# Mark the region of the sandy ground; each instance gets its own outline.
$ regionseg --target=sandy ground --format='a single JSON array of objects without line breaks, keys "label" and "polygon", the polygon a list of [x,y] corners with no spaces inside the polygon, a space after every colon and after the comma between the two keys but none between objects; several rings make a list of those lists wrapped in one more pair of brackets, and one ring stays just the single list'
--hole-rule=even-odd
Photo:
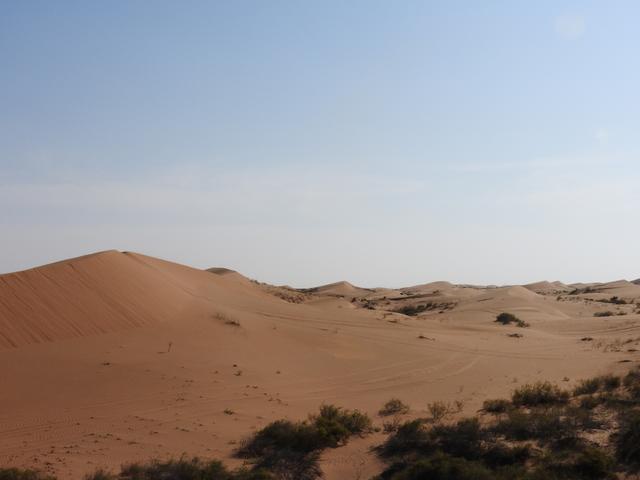
[{"label": "sandy ground", "polygon": [[[640,285],[622,281],[606,284],[564,285],[559,282],[538,282],[523,286],[493,288],[462,286],[439,282],[397,290],[357,288],[344,281],[303,292],[262,285],[224,269],[202,271],[137,254],[109,251],[0,277],[0,466],[32,466],[54,473],[61,479],[76,479],[98,467],[116,468],[125,462],[185,454],[220,458],[236,466],[240,462],[230,456],[239,440],[277,418],[303,419],[324,402],[366,411],[382,424],[376,412],[389,397],[397,397],[412,405],[411,415],[425,415],[430,401],[464,401],[463,413],[474,413],[486,398],[506,395],[516,386],[542,378],[571,387],[578,379],[609,371],[623,371],[640,361],[640,318],[635,305],[598,302],[616,295],[628,301],[640,301]],[[369,448],[382,440],[380,433],[323,453],[322,466],[328,480],[369,478],[382,468]],[[527,329],[495,324],[495,316],[507,310],[531,324]],[[391,311],[429,303],[430,307],[411,317]],[[608,310],[626,314],[594,318],[594,313]]]}]

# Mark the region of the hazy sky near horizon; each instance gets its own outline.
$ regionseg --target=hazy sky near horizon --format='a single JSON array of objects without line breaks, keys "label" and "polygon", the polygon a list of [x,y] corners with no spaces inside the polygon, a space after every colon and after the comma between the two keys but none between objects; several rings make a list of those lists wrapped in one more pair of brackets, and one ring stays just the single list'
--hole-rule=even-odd
[{"label": "hazy sky near horizon", "polygon": [[345,279],[364,286],[402,286],[440,279],[466,283],[522,283],[544,279],[570,282],[640,278],[640,76],[639,2],[409,1],[180,1],[6,1],[0,1],[0,273],[105,249],[132,250],[200,267],[226,266],[263,281],[308,286]]}]

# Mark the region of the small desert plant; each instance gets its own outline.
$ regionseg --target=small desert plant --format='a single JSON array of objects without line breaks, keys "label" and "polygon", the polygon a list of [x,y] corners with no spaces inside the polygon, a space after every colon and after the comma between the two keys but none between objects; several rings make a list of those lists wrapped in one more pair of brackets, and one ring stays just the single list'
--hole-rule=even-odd
[{"label": "small desert plant", "polygon": [[588,395],[596,393],[600,388],[602,384],[602,381],[600,377],[594,377],[594,378],[583,380],[575,387],[573,391],[574,395]]},{"label": "small desert plant", "polygon": [[196,457],[191,459],[183,457],[179,459],[163,461],[153,460],[145,464],[134,463],[123,466],[121,472],[116,478],[124,480],[157,480],[161,479],[174,480],[261,480],[273,479],[271,475],[257,469],[255,471],[239,470],[231,473],[221,462],[215,460],[209,461],[202,460]]},{"label": "small desert plant", "polygon": [[504,312],[499,314],[496,318],[495,322],[500,323],[504,325],[507,325],[512,323],[516,323],[519,320],[514,314]]},{"label": "small desert plant", "polygon": [[92,473],[84,476],[82,480],[117,480],[117,476],[110,472],[103,469],[98,469]]},{"label": "small desert plant", "polygon": [[368,416],[356,410],[347,410],[331,405],[322,405],[319,414],[311,416],[308,421],[299,422],[295,423],[287,420],[280,420],[273,422],[254,434],[252,438],[246,440],[237,452],[238,456],[246,458],[253,458],[265,456],[279,450],[287,450],[308,453],[343,444],[351,435],[362,434],[371,431],[371,421]]},{"label": "small desert plant", "polygon": [[640,464],[640,411],[633,410],[620,416],[620,426],[618,431],[614,436],[614,440],[616,451],[616,455],[619,461],[625,464],[639,466]]},{"label": "small desert plant", "polygon": [[614,312],[610,311],[599,311],[601,312],[596,312],[594,313],[594,317],[607,317],[614,316],[615,314]]},{"label": "small desert plant", "polygon": [[561,390],[558,386],[554,385],[549,382],[535,382],[537,383],[524,385],[514,391],[512,395],[512,401],[514,405],[521,406],[530,406],[545,405],[562,404],[567,402],[569,397],[568,392]]},{"label": "small desert plant", "polygon": [[30,469],[8,468],[0,468],[0,480],[55,480],[55,477],[49,475],[38,471]]},{"label": "small desert plant", "polygon": [[378,412],[380,416],[384,416],[397,415],[405,414],[409,412],[409,406],[400,400],[396,398],[392,398],[384,404],[383,408]]},{"label": "small desert plant", "polygon": [[428,404],[427,407],[430,414],[433,422],[438,422],[444,418],[445,416],[449,414],[450,410],[449,405],[446,403],[441,401],[437,401]]},{"label": "small desert plant", "polygon": [[615,390],[620,387],[621,383],[620,377],[613,375],[601,375],[602,389],[607,391],[611,391]]},{"label": "small desert plant", "polygon": [[512,407],[511,402],[506,399],[489,399],[484,401],[483,406],[483,411],[490,413],[503,413]]}]

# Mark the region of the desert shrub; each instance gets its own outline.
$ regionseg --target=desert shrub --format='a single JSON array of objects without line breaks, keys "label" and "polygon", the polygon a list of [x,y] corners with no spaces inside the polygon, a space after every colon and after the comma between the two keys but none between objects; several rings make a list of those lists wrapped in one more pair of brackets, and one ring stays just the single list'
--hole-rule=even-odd
[{"label": "desert shrub", "polygon": [[125,480],[238,480],[275,480],[273,476],[265,471],[257,469],[251,471],[244,469],[233,472],[229,471],[221,462],[215,460],[205,461],[195,457],[190,459],[183,457],[176,460],[161,461],[153,460],[145,464],[134,463],[123,466],[121,472],[114,478]]},{"label": "desert shrub", "polygon": [[378,412],[380,416],[388,416],[392,415],[405,414],[409,412],[409,406],[404,403],[400,400],[396,398],[393,398],[386,402],[382,409]]},{"label": "desert shrub", "polygon": [[538,466],[527,479],[536,480],[597,480],[614,479],[617,477],[612,473],[615,466],[613,459],[606,452],[599,448],[591,446],[581,447],[574,450],[563,450],[551,452],[543,456]]},{"label": "desert shrub", "polygon": [[601,312],[596,312],[594,313],[594,317],[605,317],[614,316],[615,314],[614,312],[610,311],[599,311]]},{"label": "desert shrub", "polygon": [[590,395],[582,397],[579,404],[581,408],[591,410],[603,403],[603,399],[601,397]]},{"label": "desert shrub", "polygon": [[0,468],[0,480],[55,480],[55,477],[49,475],[35,470],[30,469],[8,468]]},{"label": "desert shrub", "polygon": [[296,423],[286,420],[275,421],[265,427],[244,443],[237,452],[242,457],[258,457],[280,449],[307,453],[331,447],[335,447],[344,442],[352,435],[368,432],[371,428],[371,422],[368,416],[356,410],[352,411],[346,410],[330,405],[323,405],[318,415],[310,417],[309,421]]},{"label": "desert shrub", "polygon": [[477,418],[465,418],[452,425],[440,425],[434,426],[430,433],[431,440],[437,448],[448,454],[459,457],[463,457],[470,460],[476,459],[480,456],[482,449],[482,443],[485,439],[486,435]]},{"label": "desert shrub", "polygon": [[631,370],[627,373],[623,379],[623,385],[628,388],[640,383],[640,368],[636,368],[636,369]]},{"label": "desert shrub", "polygon": [[520,410],[515,410],[509,411],[506,417],[499,420],[493,428],[495,432],[505,436],[507,439],[523,441],[526,440],[539,440],[544,442],[557,441],[568,439],[575,438],[577,431],[576,422],[572,421],[565,416],[563,410],[558,408],[545,408],[543,409],[535,409],[528,412]]},{"label": "desert shrub", "polygon": [[636,368],[636,369],[629,371],[623,379],[623,384],[628,390],[631,397],[634,401],[640,401],[640,368]]},{"label": "desert shrub", "polygon": [[583,380],[574,388],[573,394],[577,396],[578,395],[584,395],[593,394],[597,392],[600,388],[602,383],[600,377],[594,377],[594,378]]},{"label": "desert shrub", "polygon": [[503,413],[510,409],[512,405],[510,401],[506,399],[490,399],[484,401],[483,406],[483,411],[490,413]]},{"label": "desert shrub", "polygon": [[[257,471],[266,472],[270,472],[279,480],[314,480],[323,476],[319,464],[320,451],[316,451],[308,453],[303,453],[284,449],[273,452],[270,455],[260,458],[256,465]],[[259,480],[252,477],[248,480]],[[270,476],[264,479],[270,478],[274,478]]]},{"label": "desert shrub", "polygon": [[313,425],[316,429],[328,447],[336,447],[340,444],[345,442],[350,436],[370,432],[372,427],[371,420],[367,415],[356,410],[347,410],[331,405],[323,405],[320,409],[320,413],[310,419]]},{"label": "desert shrub", "polygon": [[440,453],[428,458],[420,459],[414,462],[394,465],[379,477],[380,479],[389,480],[422,480],[426,479],[433,480],[495,480],[496,476],[494,472],[478,462],[474,462]]},{"label": "desert shrub", "polygon": [[614,442],[616,451],[616,455],[619,461],[625,464],[636,467],[640,466],[640,411],[632,410],[620,416],[619,422],[620,426],[614,437]]},{"label": "desert shrub", "polygon": [[449,404],[441,401],[437,401],[428,404],[427,407],[431,416],[432,422],[438,422],[443,419],[446,415],[450,413],[450,408]]},{"label": "desert shrub", "polygon": [[500,323],[504,325],[507,325],[512,323],[516,323],[521,319],[518,319],[514,314],[504,312],[499,314],[496,318],[495,322]]},{"label": "desert shrub", "polygon": [[495,441],[495,443],[489,444],[482,455],[482,461],[487,465],[493,468],[512,465],[520,465],[525,463],[531,456],[530,446],[524,445],[509,446]]},{"label": "desert shrub", "polygon": [[399,416],[395,416],[389,421],[383,422],[383,429],[384,433],[392,433],[397,431],[401,424]]},{"label": "desert shrub", "polygon": [[309,453],[315,450],[319,450],[327,447],[326,443],[314,426],[306,422],[299,422],[295,423],[287,420],[279,420],[271,423],[259,431],[255,433],[253,437],[245,441],[237,451],[238,456],[245,458],[260,457],[271,453],[278,450],[287,450],[305,453]]},{"label": "desert shrub", "polygon": [[620,387],[621,383],[620,377],[614,375],[608,374],[610,375],[604,375],[600,377],[602,382],[602,388],[607,391],[615,390]]},{"label": "desert shrub", "polygon": [[118,477],[114,474],[110,472],[103,469],[99,469],[84,476],[82,480],[117,480]]},{"label": "desert shrub", "polygon": [[395,311],[399,313],[409,316],[416,316],[421,313],[428,310],[428,306],[426,305],[409,305],[401,307],[401,308]]},{"label": "desert shrub", "polygon": [[425,426],[425,421],[420,419],[415,419],[404,423],[399,426],[394,434],[390,435],[382,445],[378,449],[379,453],[384,457],[388,457],[405,454],[414,451],[419,451],[432,450],[432,445],[430,439],[429,433]]},{"label": "desert shrub", "polygon": [[523,385],[514,391],[512,395],[512,401],[514,405],[521,406],[532,406],[545,405],[562,404],[567,402],[569,397],[568,392],[561,390],[558,386],[554,385],[549,382],[535,382],[537,383]]}]

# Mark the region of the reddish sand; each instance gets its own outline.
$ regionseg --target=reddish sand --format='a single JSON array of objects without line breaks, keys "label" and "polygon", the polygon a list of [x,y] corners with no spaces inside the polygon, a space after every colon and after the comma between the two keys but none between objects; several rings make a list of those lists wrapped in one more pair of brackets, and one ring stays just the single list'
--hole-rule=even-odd
[{"label": "reddish sand", "polygon": [[[122,462],[186,454],[221,458],[237,466],[239,461],[231,457],[235,444],[252,431],[279,417],[302,419],[324,402],[365,410],[381,423],[375,412],[393,395],[412,405],[411,415],[425,414],[428,402],[463,400],[465,414],[477,410],[485,398],[507,395],[515,386],[538,379],[548,379],[570,387],[577,379],[608,371],[622,371],[640,359],[633,346],[640,343],[640,319],[634,305],[603,303],[612,296],[640,302],[640,286],[625,281],[593,285],[589,293],[567,294],[576,287],[547,282],[500,288],[468,287],[439,282],[399,290],[358,288],[344,281],[302,293],[289,288],[261,285],[225,268],[203,271],[137,254],[107,251],[0,277],[0,466],[34,466],[57,474],[60,479],[77,478],[99,466],[117,468]],[[380,433],[324,453],[322,465],[328,479],[369,478],[381,469],[379,463],[369,452],[369,447],[380,441]],[[493,319],[505,310],[532,324],[528,329],[497,325]],[[413,318],[393,311],[404,307],[428,304],[433,305]],[[607,310],[626,314],[594,318],[594,312]],[[510,338],[507,333],[522,333],[522,338]]]}]

